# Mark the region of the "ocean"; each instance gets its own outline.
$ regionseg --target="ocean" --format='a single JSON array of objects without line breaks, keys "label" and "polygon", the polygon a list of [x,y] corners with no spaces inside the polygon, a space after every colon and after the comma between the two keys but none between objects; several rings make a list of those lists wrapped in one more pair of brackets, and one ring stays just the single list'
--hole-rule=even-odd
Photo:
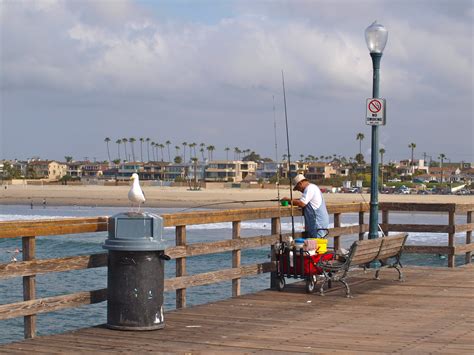
[{"label": "ocean", "polygon": [[[37,286],[36,295],[39,298],[96,289],[105,288],[107,283],[106,268],[99,268],[40,275],[36,277]],[[103,303],[38,315],[37,320],[37,335],[46,335],[106,323],[106,302]],[[47,237],[38,237],[36,241],[36,258],[43,259],[105,252],[101,245],[107,237],[107,232]],[[85,207],[73,206],[57,207],[51,206],[30,208],[30,206],[10,205],[0,207],[0,221],[17,220],[32,220],[73,217],[108,216],[127,211],[127,207]],[[187,292],[187,306],[197,305],[231,297],[231,280],[210,285],[189,288]],[[232,233],[231,222],[190,226],[187,227],[187,242],[191,243],[231,239]],[[222,253],[187,258],[187,273],[194,274],[218,270],[231,267],[231,251]],[[448,214],[418,213],[414,214],[391,213],[390,223],[422,224],[448,224]],[[22,301],[22,282],[20,277],[10,279],[0,279],[0,304],[4,304]],[[0,343],[23,340],[23,318],[0,321]],[[403,265],[415,265],[447,267],[446,256],[405,254],[402,259]],[[410,233],[407,244],[428,245],[447,245],[447,234],[417,233]],[[270,220],[266,220],[242,222],[241,237],[246,237],[270,234],[271,226]],[[242,279],[241,290],[243,294],[255,292],[269,287],[269,273]],[[0,240],[0,264],[9,263],[16,248],[21,248],[21,238]],[[268,261],[269,247],[242,251],[242,265]],[[165,310],[175,309],[175,291],[165,293],[164,304]],[[358,224],[358,214],[342,214],[342,226]],[[164,240],[168,246],[174,245],[175,231],[173,227],[164,229]],[[181,212],[180,208],[147,208],[146,211],[158,214]],[[175,276],[175,261],[170,261],[165,263],[165,277],[170,278]],[[291,232],[291,220],[285,217],[282,221],[282,232]],[[346,248],[358,237],[355,235],[342,239],[342,246]],[[303,217],[295,217],[295,231],[303,230]],[[464,244],[466,233],[461,233],[456,236],[456,243]],[[465,216],[457,216],[456,223],[465,223]],[[461,256],[457,262],[462,263]],[[366,224],[369,217],[366,213]]]}]

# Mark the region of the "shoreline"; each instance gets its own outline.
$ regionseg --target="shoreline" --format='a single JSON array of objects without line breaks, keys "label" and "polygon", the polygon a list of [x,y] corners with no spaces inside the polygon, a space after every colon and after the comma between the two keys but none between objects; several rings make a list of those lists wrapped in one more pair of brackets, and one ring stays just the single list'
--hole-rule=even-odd
[{"label": "shoreline", "polygon": [[[30,205],[32,201],[34,206],[42,206],[44,198],[48,206],[62,206],[127,207],[131,205],[127,198],[129,186],[70,186],[66,185],[44,186],[9,185],[7,189],[1,189],[0,194],[1,205]],[[168,208],[193,208],[204,207],[214,209],[253,207],[268,207],[276,205],[276,201],[254,202],[244,202],[255,200],[275,200],[278,195],[277,189],[205,189],[197,191],[191,191],[184,187],[166,187],[144,186],[143,190],[147,200],[143,206],[147,207]],[[379,202],[446,203],[472,203],[472,196],[444,195],[403,195],[379,194]],[[347,203],[370,203],[370,194],[346,193],[325,193],[324,198],[328,204]],[[280,189],[280,197],[289,196],[288,189]],[[294,198],[298,198],[301,193],[294,193]]]}]

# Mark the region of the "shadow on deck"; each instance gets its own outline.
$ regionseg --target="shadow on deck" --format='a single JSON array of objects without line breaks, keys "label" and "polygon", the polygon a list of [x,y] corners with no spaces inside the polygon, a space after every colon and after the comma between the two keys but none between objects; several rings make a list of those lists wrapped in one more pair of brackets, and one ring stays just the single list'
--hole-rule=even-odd
[{"label": "shadow on deck", "polygon": [[306,294],[302,283],[288,285],[284,292],[267,290],[218,302],[167,312],[165,316],[166,328],[158,331],[138,332],[116,331],[100,326],[8,344],[0,347],[0,353],[31,353],[110,352],[254,352],[273,353],[283,352],[320,353],[337,352],[366,353],[370,352],[385,353],[474,353],[474,310],[473,303],[474,290],[473,266],[469,265],[455,269],[411,267],[403,270],[407,280],[403,283],[396,282],[397,273],[393,270],[383,270],[379,282],[370,278],[371,274],[357,273],[350,281],[354,299],[343,298],[344,292],[338,285],[324,296]]}]

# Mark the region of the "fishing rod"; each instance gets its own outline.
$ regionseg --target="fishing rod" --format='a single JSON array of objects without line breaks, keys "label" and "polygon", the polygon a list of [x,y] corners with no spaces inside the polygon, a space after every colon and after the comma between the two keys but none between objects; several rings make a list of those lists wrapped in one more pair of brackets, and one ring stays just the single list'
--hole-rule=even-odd
[{"label": "fishing rod", "polygon": [[282,69],[282,84],[283,88],[284,104],[285,113],[286,131],[287,148],[288,160],[288,177],[290,181],[290,210],[291,214],[292,230],[292,237],[294,240],[295,236],[295,231],[294,218],[292,202],[293,198],[291,182],[291,158],[290,149],[289,134],[288,123],[287,114],[286,93],[284,79],[284,74]]},{"label": "fishing rod", "polygon": [[279,197],[278,199],[269,199],[249,200],[237,200],[227,201],[212,203],[205,204],[191,207],[180,210],[177,212],[182,212],[198,208],[202,208],[204,207],[220,205],[235,204],[257,203],[260,202],[273,202],[280,201]]},{"label": "fishing rod", "polygon": [[273,107],[274,125],[274,129],[275,151],[275,160],[277,164],[277,188],[278,208],[279,216],[280,218],[278,219],[279,223],[279,240],[281,244],[283,240],[281,229],[281,213],[280,192],[280,168],[278,162],[278,155],[277,134],[277,126],[276,121],[275,104],[275,100],[274,95],[272,96],[273,100]]},{"label": "fishing rod", "polygon": [[273,106],[274,126],[274,131],[275,151],[275,156],[277,164],[277,196],[279,201],[280,199],[280,191],[279,187],[280,183],[279,179],[280,175],[279,172],[278,155],[277,136],[277,126],[276,121],[275,104],[275,100],[274,95],[272,96],[273,100]]}]

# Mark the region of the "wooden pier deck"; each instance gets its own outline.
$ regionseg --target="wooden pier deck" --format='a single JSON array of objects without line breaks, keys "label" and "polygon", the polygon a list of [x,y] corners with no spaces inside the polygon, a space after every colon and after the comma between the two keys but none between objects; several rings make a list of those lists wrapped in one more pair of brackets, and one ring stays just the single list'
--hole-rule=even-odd
[{"label": "wooden pier deck", "polygon": [[415,267],[405,268],[406,283],[396,282],[397,273],[393,270],[381,271],[381,280],[370,279],[371,274],[355,273],[350,281],[354,299],[343,298],[344,291],[336,286],[324,296],[306,294],[301,283],[290,285],[282,292],[266,290],[209,304],[180,309],[165,313],[166,329],[147,332],[116,331],[99,326],[56,335],[45,336],[0,346],[0,353],[60,353],[83,352],[91,353],[114,352],[134,353],[149,352],[191,352],[286,353],[290,352],[305,353],[441,353],[445,354],[474,353],[474,266],[470,264],[456,269]]}]

